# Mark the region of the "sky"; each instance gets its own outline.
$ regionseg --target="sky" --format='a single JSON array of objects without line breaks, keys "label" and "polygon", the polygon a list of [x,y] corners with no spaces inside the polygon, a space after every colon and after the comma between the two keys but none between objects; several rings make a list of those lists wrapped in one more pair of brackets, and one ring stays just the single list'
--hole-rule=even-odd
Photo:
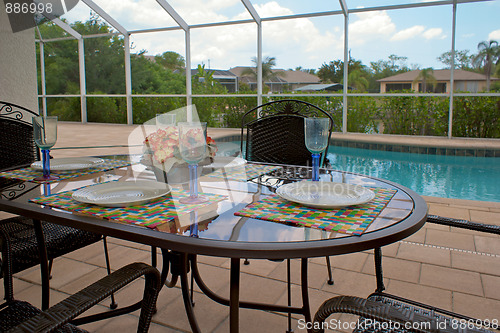
[{"label": "sky", "polygon": [[[438,69],[445,66],[435,58],[452,48],[452,5],[432,7],[365,12],[349,14],[349,52],[351,57],[369,66],[370,62],[385,60],[392,54],[407,58],[404,64],[413,68],[431,68]],[[278,21],[264,21],[262,26],[263,56],[276,57],[276,68],[293,69],[297,67],[319,69],[324,63],[344,58],[344,15],[332,15],[322,17],[293,19]],[[191,28],[191,64],[194,69],[199,63],[210,69],[227,69],[237,66],[253,66],[252,59],[257,55],[257,30],[255,22],[221,27]],[[477,53],[477,44],[482,41],[493,40],[500,41],[500,0],[457,5],[456,50],[469,50],[469,54]],[[93,0],[128,31],[178,26],[155,0]],[[250,15],[240,0],[167,0],[170,4],[189,25],[251,19]],[[339,1],[313,0],[250,0],[262,18],[270,17],[340,10]],[[157,55],[167,51],[174,51],[185,57],[185,33],[181,30],[163,32],[131,34],[133,53],[145,50],[147,55]],[[425,2],[420,0],[346,0],[350,9],[407,3]],[[90,9],[80,1],[76,7],[63,16],[70,22],[87,20],[90,16]]]}]

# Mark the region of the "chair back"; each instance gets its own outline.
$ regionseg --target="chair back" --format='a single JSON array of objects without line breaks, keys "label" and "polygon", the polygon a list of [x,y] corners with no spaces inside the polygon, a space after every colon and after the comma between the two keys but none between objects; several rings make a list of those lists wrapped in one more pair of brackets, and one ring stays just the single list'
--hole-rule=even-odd
[{"label": "chair back", "polygon": [[14,104],[0,101],[0,132],[1,146],[0,153],[2,157],[0,160],[0,170],[11,169],[18,166],[28,165],[40,159],[40,155],[39,150],[34,140],[32,121],[32,117],[39,115],[34,112]]},{"label": "chair back", "polygon": [[[308,117],[327,117],[330,121],[330,128],[326,152],[328,148],[333,126],[333,119],[330,114],[315,105],[299,100],[279,100],[260,105],[245,113],[242,118],[241,137],[241,150],[247,160],[251,161],[284,164],[307,166],[312,165],[312,158],[310,153],[305,144],[305,140],[304,119]],[[321,154],[320,162],[320,166],[324,166],[326,161],[325,154]]]}]

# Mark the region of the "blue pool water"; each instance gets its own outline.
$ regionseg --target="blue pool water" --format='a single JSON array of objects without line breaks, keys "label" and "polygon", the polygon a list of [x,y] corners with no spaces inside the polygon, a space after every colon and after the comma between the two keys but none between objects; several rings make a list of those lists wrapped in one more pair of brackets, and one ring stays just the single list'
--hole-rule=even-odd
[{"label": "blue pool water", "polygon": [[[471,157],[415,154],[330,146],[327,156],[331,163],[333,169],[363,174],[392,181],[405,186],[422,195],[449,198],[472,200],[500,202],[500,158]],[[220,155],[230,156],[238,152],[240,148],[240,141],[235,142],[224,142],[218,143]]]},{"label": "blue pool water", "polygon": [[468,157],[403,153],[330,146],[327,156],[331,163],[333,169],[363,174],[389,180],[403,185],[422,195],[449,198],[500,202],[500,158]]}]

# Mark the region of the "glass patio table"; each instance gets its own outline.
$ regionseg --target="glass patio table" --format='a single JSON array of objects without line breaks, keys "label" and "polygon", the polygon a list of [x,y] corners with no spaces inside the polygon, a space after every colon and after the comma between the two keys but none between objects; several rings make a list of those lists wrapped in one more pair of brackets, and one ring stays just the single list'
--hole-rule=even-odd
[{"label": "glass patio table", "polygon": [[[217,169],[204,168],[204,174],[199,180],[200,192],[218,197],[211,204],[178,213],[173,219],[147,226],[100,217],[96,214],[91,215],[61,207],[55,208],[33,202],[33,198],[38,198],[49,192],[54,196],[85,186],[103,182],[141,179],[156,180],[155,174],[140,163],[42,185],[29,182],[21,182],[1,190],[0,210],[41,220],[81,229],[117,238],[161,248],[163,255],[163,280],[170,288],[180,278],[186,312],[193,332],[201,332],[193,311],[189,287],[188,271],[192,270],[194,279],[200,288],[208,297],[230,307],[230,332],[237,332],[239,328],[239,307],[302,314],[307,322],[311,320],[308,298],[307,267],[308,258],[337,255],[375,249],[377,290],[384,290],[381,267],[381,247],[398,241],[414,233],[424,225],[427,214],[427,205],[421,197],[411,190],[389,181],[351,173],[321,169],[322,180],[360,185],[367,187],[386,190],[392,193],[365,230],[358,234],[348,234],[329,229],[303,227],[287,222],[268,221],[240,214],[245,207],[269,198],[275,198],[275,189],[286,183],[308,177],[310,169],[303,167],[263,165],[249,163],[241,167],[246,168],[246,172],[236,172],[230,169]],[[239,300],[241,258],[278,260],[296,258],[301,260],[301,278],[302,306],[298,307],[256,303]],[[230,296],[227,300],[214,293],[204,284],[196,264],[196,255],[230,258]],[[134,162],[140,161],[138,156],[112,156],[116,159],[129,158]],[[175,191],[182,191],[187,185],[171,185]]]}]

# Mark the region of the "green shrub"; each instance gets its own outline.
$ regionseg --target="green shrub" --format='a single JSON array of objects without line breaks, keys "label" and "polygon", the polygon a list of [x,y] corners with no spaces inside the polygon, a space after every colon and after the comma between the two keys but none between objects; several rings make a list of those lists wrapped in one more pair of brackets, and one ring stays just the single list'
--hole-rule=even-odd
[{"label": "green shrub", "polygon": [[61,98],[57,98],[47,98],[47,108],[48,114],[54,116],[58,116],[58,121],[74,121],[81,122],[81,112],[80,97],[67,97]]},{"label": "green shrub", "polygon": [[120,97],[87,97],[87,116],[88,122],[107,123],[127,124],[127,111],[126,98]]},{"label": "green shrub", "polygon": [[500,138],[500,97],[490,96],[473,96],[469,97],[454,97],[453,129],[453,136],[462,137],[489,138]]},{"label": "green shrub", "polygon": [[142,124],[156,117],[156,114],[164,113],[175,110],[182,107],[186,105],[186,99],[182,97],[136,97],[132,99],[133,113],[133,124]]}]

